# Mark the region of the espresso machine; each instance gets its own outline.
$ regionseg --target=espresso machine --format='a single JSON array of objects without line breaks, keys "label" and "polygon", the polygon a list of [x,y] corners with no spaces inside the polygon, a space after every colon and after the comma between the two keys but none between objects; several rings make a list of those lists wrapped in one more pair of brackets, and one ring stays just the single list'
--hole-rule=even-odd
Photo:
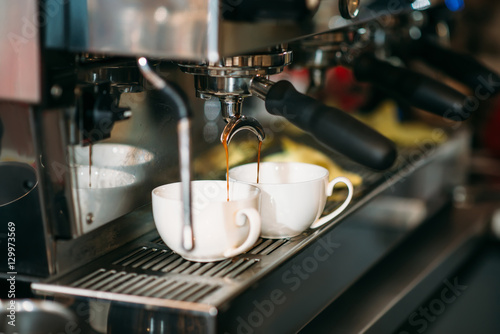
[{"label": "espresso machine", "polygon": [[[405,66],[396,66],[391,60],[406,45],[421,43],[411,37],[415,27],[434,38],[432,23],[427,33],[418,17],[445,5],[443,1],[297,0],[292,1],[174,0],[22,0],[0,5],[0,136],[0,166],[2,182],[0,210],[2,251],[16,262],[4,261],[0,266],[5,291],[13,292],[3,300],[17,300],[18,326],[30,322],[30,308],[62,319],[63,329],[88,333],[257,332],[297,332],[405,238],[450,201],[450,188],[463,183],[467,168],[469,132],[461,125],[444,144],[432,143],[406,150],[349,114],[327,105],[274,76],[290,68],[307,68],[311,74],[309,93],[322,88],[326,69],[341,65],[352,69],[358,81],[367,81],[412,106],[457,122],[469,118],[470,96]],[[193,175],[192,161],[214,146],[229,145],[235,135],[243,131],[265,142],[268,126],[244,101],[258,97],[269,115],[281,116],[304,131],[312,144],[364,179],[348,209],[324,227],[290,239],[261,239],[250,251],[235,258],[213,263],[189,262],[171,251],[157,235],[151,212],[151,190],[160,184],[182,181],[184,210],[183,245],[187,250],[197,246],[192,236],[190,180],[204,175]],[[486,69],[477,63],[470,73]],[[60,310],[42,304],[51,302]]]}]

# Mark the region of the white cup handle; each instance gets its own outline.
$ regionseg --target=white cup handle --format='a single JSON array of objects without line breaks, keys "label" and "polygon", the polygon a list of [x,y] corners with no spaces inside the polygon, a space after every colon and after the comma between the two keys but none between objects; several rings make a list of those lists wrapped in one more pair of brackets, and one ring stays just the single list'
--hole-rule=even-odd
[{"label": "white cup handle", "polygon": [[249,233],[247,239],[239,247],[230,249],[225,251],[223,255],[227,258],[233,257],[242,253],[248,250],[255,244],[258,239],[260,235],[261,229],[261,218],[259,212],[254,208],[246,208],[238,211],[236,215],[236,224],[239,226],[243,226],[245,223],[245,215],[249,222]]},{"label": "white cup handle", "polygon": [[327,190],[327,196],[331,196],[333,192],[334,186],[338,183],[344,183],[348,189],[348,193],[347,197],[340,207],[339,207],[334,211],[327,215],[318,219],[309,227],[314,229],[319,227],[330,221],[338,215],[347,207],[351,200],[353,196],[353,186],[350,180],[345,177],[337,177],[331,181],[328,185]]}]

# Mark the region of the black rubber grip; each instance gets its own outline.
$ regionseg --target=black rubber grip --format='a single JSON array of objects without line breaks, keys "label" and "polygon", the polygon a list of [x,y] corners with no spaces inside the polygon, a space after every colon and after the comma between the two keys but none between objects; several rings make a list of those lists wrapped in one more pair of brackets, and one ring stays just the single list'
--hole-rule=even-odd
[{"label": "black rubber grip", "polygon": [[419,42],[418,55],[421,59],[430,65],[442,71],[454,79],[464,84],[468,87],[472,89],[478,98],[487,99],[500,91],[500,76],[490,69],[468,54],[456,52],[456,51],[442,47],[437,41],[426,37]]},{"label": "black rubber grip", "polygon": [[469,118],[474,108],[470,108],[472,104],[468,102],[468,97],[454,89],[431,78],[408,69],[394,66],[384,61],[379,60],[371,55],[362,55],[356,59],[352,66],[354,75],[358,81],[369,82],[376,85],[388,94],[413,106],[444,117],[457,121],[462,121]]},{"label": "black rubber grip", "polygon": [[378,170],[384,170],[392,166],[397,156],[397,151],[394,143],[371,128],[341,110],[329,107],[310,97],[297,92],[291,83],[287,81],[279,81],[270,88],[266,96],[265,103],[266,108],[271,114],[282,116],[300,128],[312,135],[322,143],[355,161],[365,166]]}]

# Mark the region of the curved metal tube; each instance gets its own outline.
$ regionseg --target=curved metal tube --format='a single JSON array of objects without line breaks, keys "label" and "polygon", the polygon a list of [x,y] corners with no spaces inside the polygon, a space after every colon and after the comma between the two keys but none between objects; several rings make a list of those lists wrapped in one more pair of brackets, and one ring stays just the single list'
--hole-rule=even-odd
[{"label": "curved metal tube", "polygon": [[194,241],[192,217],[191,204],[191,147],[190,130],[189,109],[187,104],[180,93],[155,73],[152,70],[149,66],[146,58],[142,57],[138,59],[138,67],[143,75],[155,88],[163,93],[165,99],[173,102],[177,110],[179,119],[177,129],[179,148],[179,156],[181,187],[181,196],[183,204],[183,218],[184,224],[182,230],[182,246],[187,251],[191,251],[194,247]]}]

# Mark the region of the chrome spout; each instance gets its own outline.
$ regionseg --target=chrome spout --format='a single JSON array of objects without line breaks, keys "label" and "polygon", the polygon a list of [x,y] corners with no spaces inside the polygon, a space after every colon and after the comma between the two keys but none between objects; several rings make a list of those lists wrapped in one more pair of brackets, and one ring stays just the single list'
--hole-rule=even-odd
[{"label": "chrome spout", "polygon": [[241,114],[243,98],[236,96],[232,96],[228,95],[220,98],[222,115],[227,123],[221,135],[221,142],[229,145],[229,143],[236,133],[243,130],[248,130],[257,136],[258,140],[262,142],[265,138],[265,133],[262,126],[255,118],[246,116]]},{"label": "chrome spout", "polygon": [[243,100],[242,96],[237,96],[227,95],[229,96],[220,97],[221,111],[222,116],[227,123],[233,118],[240,118]]}]

